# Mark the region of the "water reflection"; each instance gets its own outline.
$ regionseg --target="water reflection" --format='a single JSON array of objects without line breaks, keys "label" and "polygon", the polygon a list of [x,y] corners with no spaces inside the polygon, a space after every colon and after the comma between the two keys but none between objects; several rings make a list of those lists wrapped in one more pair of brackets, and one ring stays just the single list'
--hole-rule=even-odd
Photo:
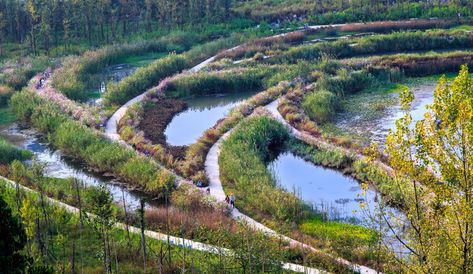
[{"label": "water reflection", "polygon": [[213,126],[220,119],[224,118],[232,108],[236,106],[244,100],[255,94],[255,92],[240,92],[238,93],[224,94],[208,96],[202,96],[185,100],[188,104],[188,108],[187,110],[176,115],[166,129],[165,134],[167,138],[167,142],[171,145],[178,146],[189,145],[193,143],[202,135],[204,131]]},{"label": "water reflection", "polygon": [[[395,122],[404,115],[399,103],[399,93],[381,94],[366,93],[354,95],[346,100],[355,106],[348,106],[346,112],[338,114],[334,121],[336,125],[343,130],[354,133],[359,136],[365,137],[367,140],[377,142],[383,145],[385,142],[387,134],[391,129],[395,130]],[[415,97],[411,107],[411,113],[413,120],[413,124],[417,121],[422,120],[427,109],[426,106],[433,103],[433,95],[436,85],[435,81],[410,88],[414,94]]]},{"label": "water reflection", "polygon": [[115,201],[121,205],[123,204],[123,198],[123,194],[128,208],[136,209],[140,206],[140,197],[147,198],[137,193],[127,189],[111,176],[105,176],[87,169],[86,167],[70,158],[66,157],[43,141],[41,137],[36,131],[28,129],[23,129],[15,125],[1,131],[0,135],[15,146],[31,151],[38,161],[45,164],[45,176],[57,178],[74,178],[82,181],[85,185],[96,186],[103,185],[110,191]]}]

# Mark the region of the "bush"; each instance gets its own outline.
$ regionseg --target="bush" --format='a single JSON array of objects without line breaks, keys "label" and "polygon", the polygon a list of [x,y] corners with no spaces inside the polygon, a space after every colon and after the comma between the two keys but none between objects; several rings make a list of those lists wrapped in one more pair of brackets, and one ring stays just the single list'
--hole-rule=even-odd
[{"label": "bush", "polygon": [[19,149],[11,145],[5,140],[2,138],[0,138],[0,164],[9,164],[15,160],[23,161],[31,158],[32,157],[32,153],[26,150]]},{"label": "bush", "polygon": [[28,91],[24,90],[24,91],[16,93],[12,96],[10,104],[18,118],[24,120],[29,120],[36,109],[39,105],[43,103],[43,99]]},{"label": "bush", "polygon": [[310,118],[320,123],[326,122],[333,118],[333,117],[336,112],[340,107],[339,100],[337,96],[330,92],[326,90],[318,90],[311,93],[305,97],[302,106]]},{"label": "bush", "polygon": [[1,86],[0,84],[0,108],[3,107],[7,106],[10,98],[12,95],[14,91],[14,90],[7,86]]}]

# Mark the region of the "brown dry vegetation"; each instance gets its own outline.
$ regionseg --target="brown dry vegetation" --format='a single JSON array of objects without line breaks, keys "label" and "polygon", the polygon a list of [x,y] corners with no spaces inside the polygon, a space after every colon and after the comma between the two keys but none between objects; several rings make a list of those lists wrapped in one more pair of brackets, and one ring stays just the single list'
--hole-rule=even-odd
[{"label": "brown dry vegetation", "polygon": [[187,103],[182,100],[178,99],[167,98],[158,95],[149,101],[144,107],[146,114],[142,116],[138,128],[144,132],[144,136],[155,144],[159,144],[163,146],[167,152],[171,154],[176,159],[181,159],[185,157],[186,146],[174,146],[168,145],[164,131],[175,115],[187,108]]},{"label": "brown dry vegetation", "polygon": [[396,56],[381,58],[372,64],[387,67],[396,67],[401,69],[406,76],[416,77],[458,71],[460,66],[466,64],[469,66],[473,65],[473,53],[457,53],[449,55],[439,56]]},{"label": "brown dry vegetation", "polygon": [[230,51],[223,51],[217,55],[217,59],[221,59],[225,58],[236,59],[246,57],[250,57],[255,54],[259,52],[263,52],[269,50],[281,50],[288,49],[291,44],[296,44],[302,42],[307,34],[307,31],[296,31],[285,34],[287,35],[266,37],[257,39],[242,45]]},{"label": "brown dry vegetation", "polygon": [[408,29],[420,29],[443,28],[448,28],[453,26],[457,24],[457,23],[451,20],[437,20],[419,19],[421,20],[397,21],[383,21],[364,23],[356,23],[344,25],[339,27],[338,30],[344,32],[389,32]]}]

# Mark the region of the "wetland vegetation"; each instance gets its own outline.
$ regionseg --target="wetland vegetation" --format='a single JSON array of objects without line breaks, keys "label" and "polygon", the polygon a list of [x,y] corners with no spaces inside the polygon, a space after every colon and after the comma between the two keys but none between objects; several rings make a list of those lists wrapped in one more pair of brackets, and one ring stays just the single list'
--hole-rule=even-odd
[{"label": "wetland vegetation", "polygon": [[91,272],[176,273],[237,273],[300,272],[302,268],[339,273],[422,273],[471,273],[471,168],[472,77],[467,68],[473,66],[472,1],[398,1],[388,2],[338,1],[255,1],[187,0],[95,2],[8,0],[0,3],[0,227],[0,245],[7,247],[0,257],[0,269],[15,273]]}]

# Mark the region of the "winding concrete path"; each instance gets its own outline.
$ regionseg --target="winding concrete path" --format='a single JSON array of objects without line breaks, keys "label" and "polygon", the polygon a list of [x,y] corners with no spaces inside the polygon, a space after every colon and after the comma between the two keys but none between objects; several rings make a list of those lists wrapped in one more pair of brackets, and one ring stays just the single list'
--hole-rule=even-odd
[{"label": "winding concrete path", "polygon": [[[125,115],[129,107],[135,103],[140,102],[144,99],[148,91],[148,90],[142,94],[133,98],[126,103],[117,110],[108,120],[105,127],[105,135],[112,140],[120,140],[120,135],[119,137],[117,126],[119,122]],[[347,24],[335,24],[333,25],[319,25],[309,26],[306,28],[301,28],[298,30],[286,33],[279,34],[268,37],[267,38],[281,37],[293,32],[302,31],[306,29],[316,30],[328,27],[337,27],[342,26]],[[191,73],[195,73],[200,71],[216,59],[218,55],[215,55],[211,57],[200,63],[188,70]],[[241,44],[232,48],[225,50],[226,52],[230,52],[237,49],[241,47]]]},{"label": "winding concrete path", "polygon": [[[222,183],[220,179],[220,172],[218,160],[220,153],[221,143],[230,135],[233,129],[222,136],[211,148],[206,158],[205,165],[205,172],[209,179],[209,186],[211,195],[215,197],[220,202],[224,202],[226,195],[223,189]],[[246,215],[242,213],[235,207],[232,211],[232,217],[245,222],[254,228],[259,230],[268,235],[282,239],[288,242],[293,246],[299,246],[310,250],[317,253],[332,257],[332,255],[327,254],[320,250],[316,249],[309,245],[300,242],[275,231]],[[370,268],[352,263],[342,258],[337,258],[333,257],[337,262],[348,267],[357,272],[362,273],[380,273],[377,271]],[[276,118],[277,120],[290,127],[277,110],[279,99],[278,99],[264,107],[269,110],[273,109],[279,114],[280,118]],[[294,135],[296,133],[292,130],[291,131]],[[274,114],[272,110],[270,114]]]},{"label": "winding concrete path", "polygon": [[[114,141],[120,141],[120,136],[118,133],[118,124],[124,116],[128,110],[130,106],[134,104],[143,100],[148,92],[148,90],[141,94],[137,96],[130,100],[118,109],[108,120],[105,127],[105,135],[110,139]],[[217,58],[217,55],[215,55],[202,62],[188,70],[191,73],[195,73],[200,71]],[[236,49],[241,46],[237,46],[230,49],[225,50],[228,52]]]},{"label": "winding concrete path", "polygon": [[[323,148],[327,150],[338,150],[348,155],[352,154],[355,157],[361,160],[367,160],[367,157],[359,153],[353,151],[349,149],[343,147],[337,146],[328,142],[315,137],[305,132],[300,131],[288,123],[280,113],[278,109],[280,99],[277,99],[264,107],[270,112],[272,117],[287,127],[292,135],[296,137],[297,139],[309,144],[317,146]],[[392,168],[386,164],[378,160],[375,160],[374,163],[375,164],[386,172],[391,176],[393,176],[394,172]]]},{"label": "winding concrete path", "polygon": [[[145,230],[145,235],[149,238],[164,242],[168,241],[173,245],[183,248],[216,254],[222,254],[226,256],[232,256],[233,252],[229,249],[194,241],[149,230]],[[281,262],[283,269],[284,269],[296,272],[312,274],[321,274],[327,272],[297,264]],[[8,187],[16,189],[18,187],[24,191],[31,193],[38,194],[36,191],[27,187],[10,180],[0,175],[0,181],[4,183]],[[46,196],[47,199],[50,204],[63,208],[68,212],[74,214],[79,214],[79,209],[59,201]],[[133,226],[128,226],[129,232],[140,235],[141,233],[141,229]],[[126,230],[126,224],[118,222],[114,224],[115,228]],[[90,213],[85,213],[90,217],[94,217],[94,215]]]}]

